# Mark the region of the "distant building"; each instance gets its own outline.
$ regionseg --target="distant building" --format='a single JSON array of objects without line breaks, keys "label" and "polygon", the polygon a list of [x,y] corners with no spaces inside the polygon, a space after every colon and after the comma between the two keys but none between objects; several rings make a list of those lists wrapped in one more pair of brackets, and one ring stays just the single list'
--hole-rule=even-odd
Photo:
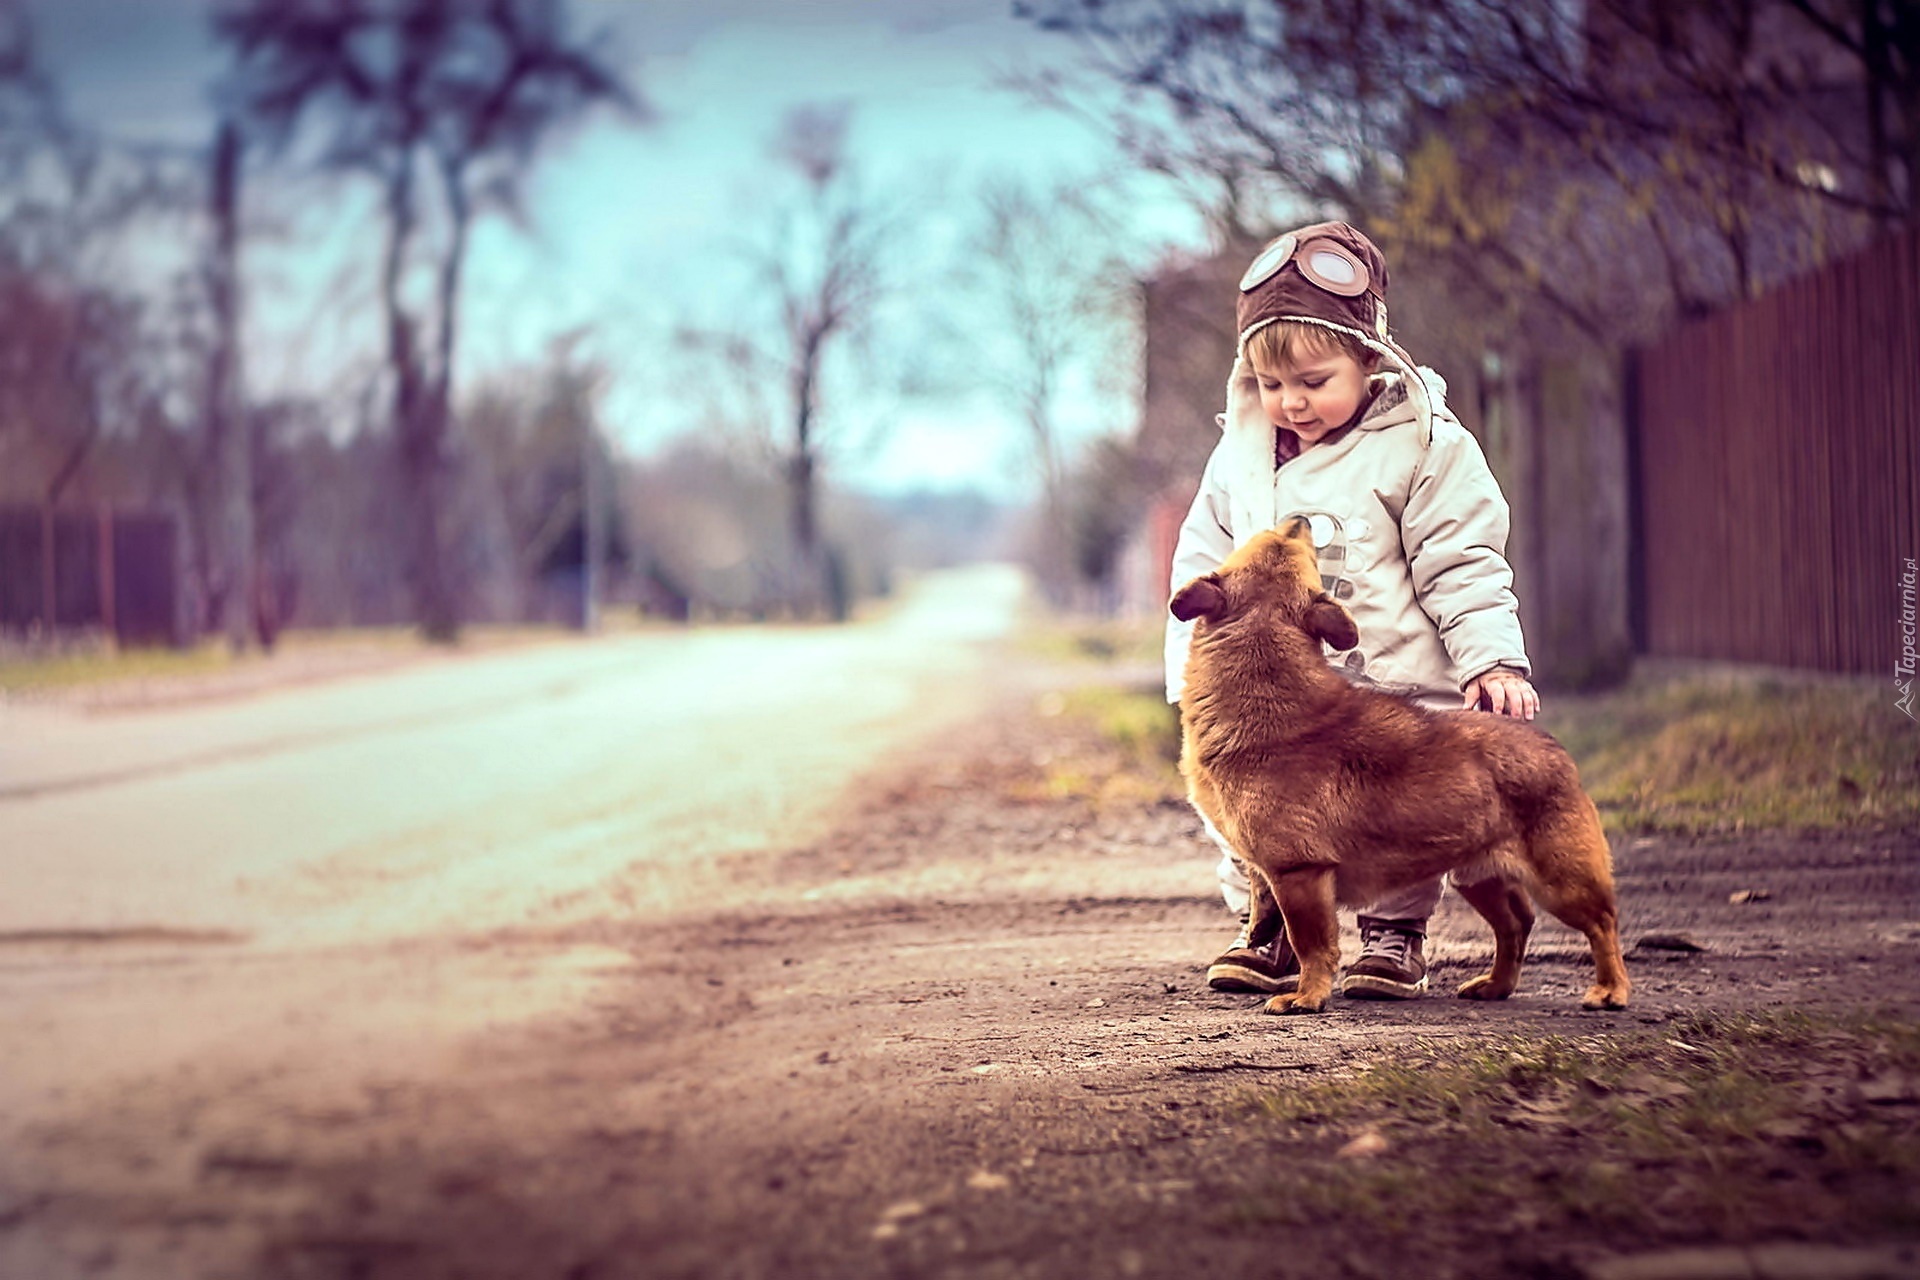
[{"label": "distant building", "polygon": [[1165,607],[1175,540],[1205,464],[1220,435],[1215,416],[1224,410],[1226,389],[1236,347],[1233,318],[1238,278],[1257,246],[1248,243],[1208,256],[1183,254],[1168,259],[1139,285],[1144,348],[1142,410],[1135,440],[1138,492],[1142,497],[1139,525],[1119,559],[1115,595],[1121,612],[1134,616],[1153,615]]}]

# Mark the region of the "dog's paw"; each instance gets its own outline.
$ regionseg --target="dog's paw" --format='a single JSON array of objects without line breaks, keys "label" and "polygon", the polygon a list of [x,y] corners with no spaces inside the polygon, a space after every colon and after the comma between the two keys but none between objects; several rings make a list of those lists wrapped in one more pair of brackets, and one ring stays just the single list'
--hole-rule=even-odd
[{"label": "dog's paw", "polygon": [[1296,993],[1277,994],[1270,998],[1263,1007],[1263,1013],[1281,1015],[1304,1014],[1315,1014],[1325,1012],[1325,999],[1314,1000],[1304,999]]},{"label": "dog's paw", "polygon": [[1586,992],[1581,1003],[1582,1008],[1589,1011],[1612,1010],[1616,1011],[1626,1008],[1628,1004],[1628,994],[1623,990],[1618,990],[1602,985],[1595,985]]},{"label": "dog's paw", "polygon": [[1455,992],[1458,998],[1481,1001],[1488,1001],[1506,999],[1512,994],[1513,988],[1509,986],[1502,988],[1495,985],[1494,976],[1490,973],[1472,978],[1458,987]]}]

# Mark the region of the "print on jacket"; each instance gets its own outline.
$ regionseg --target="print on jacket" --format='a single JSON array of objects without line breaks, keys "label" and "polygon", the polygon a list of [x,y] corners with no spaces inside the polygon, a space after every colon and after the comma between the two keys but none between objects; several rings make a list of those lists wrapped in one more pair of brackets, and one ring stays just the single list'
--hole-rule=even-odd
[{"label": "print on jacket", "polygon": [[[1336,600],[1349,605],[1356,591],[1349,570],[1350,538],[1347,526],[1340,517],[1330,512],[1317,510],[1288,512],[1276,527],[1283,527],[1294,518],[1304,518],[1308,521],[1315,546],[1318,565],[1324,591]],[[1336,664],[1350,679],[1365,680],[1366,659],[1357,647]],[[1355,529],[1354,536],[1363,531]]]}]

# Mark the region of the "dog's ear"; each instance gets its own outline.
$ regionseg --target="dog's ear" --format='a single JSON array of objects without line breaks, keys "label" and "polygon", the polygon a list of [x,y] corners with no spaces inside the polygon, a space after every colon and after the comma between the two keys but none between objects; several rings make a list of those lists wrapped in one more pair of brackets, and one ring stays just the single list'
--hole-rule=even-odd
[{"label": "dog's ear", "polygon": [[1172,616],[1184,622],[1203,616],[1213,620],[1225,611],[1227,599],[1219,574],[1210,573],[1193,580],[1174,595],[1169,605]]},{"label": "dog's ear", "polygon": [[1359,635],[1357,625],[1349,611],[1323,591],[1315,595],[1303,618],[1303,625],[1309,634],[1339,650],[1351,649],[1358,643]]}]

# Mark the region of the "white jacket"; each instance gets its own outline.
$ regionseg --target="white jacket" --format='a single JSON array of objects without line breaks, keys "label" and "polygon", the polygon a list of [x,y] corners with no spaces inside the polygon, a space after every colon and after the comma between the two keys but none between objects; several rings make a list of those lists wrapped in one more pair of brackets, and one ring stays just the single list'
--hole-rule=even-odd
[{"label": "white jacket", "polygon": [[[1259,532],[1301,515],[1311,520],[1326,588],[1353,613],[1361,637],[1357,649],[1329,659],[1349,677],[1440,705],[1458,706],[1464,685],[1498,665],[1530,672],[1505,550],[1510,511],[1476,440],[1444,406],[1445,383],[1431,369],[1419,369],[1427,397],[1409,397],[1402,373],[1379,373],[1380,390],[1358,424],[1335,440],[1313,445],[1276,468],[1275,429],[1262,410],[1252,374],[1241,361],[1233,371],[1221,441],[1210,458],[1176,545],[1170,590],[1219,567],[1233,549]],[[1180,700],[1192,624],[1170,620],[1166,642],[1167,700]]]}]

